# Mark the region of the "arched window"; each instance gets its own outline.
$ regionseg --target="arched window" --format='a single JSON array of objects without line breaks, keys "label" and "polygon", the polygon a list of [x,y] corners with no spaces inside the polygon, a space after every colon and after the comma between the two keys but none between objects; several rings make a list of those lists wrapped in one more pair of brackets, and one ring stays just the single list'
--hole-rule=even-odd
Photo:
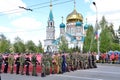
[{"label": "arched window", "polygon": [[50,22],[50,26],[52,26],[52,22]]}]

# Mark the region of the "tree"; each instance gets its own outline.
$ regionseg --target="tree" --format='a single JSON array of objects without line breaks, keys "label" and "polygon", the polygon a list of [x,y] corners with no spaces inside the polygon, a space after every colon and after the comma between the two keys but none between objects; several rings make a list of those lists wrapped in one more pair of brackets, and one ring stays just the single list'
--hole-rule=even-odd
[{"label": "tree", "polygon": [[100,50],[101,52],[105,52],[111,50],[112,50],[112,46],[111,48],[113,40],[112,39],[112,34],[110,30],[109,31],[108,27],[105,27],[104,31],[103,29],[100,35]]},{"label": "tree", "polygon": [[10,45],[10,41],[6,39],[6,38],[2,33],[0,36],[0,53],[10,52],[9,51]]},{"label": "tree", "polygon": [[104,30],[105,28],[108,24],[108,23],[103,15],[101,22],[100,20],[100,24],[101,30]]},{"label": "tree", "polygon": [[37,52],[37,47],[33,41],[32,40],[28,40],[30,41],[27,41],[25,45],[26,47],[26,52],[31,52],[29,53],[33,52]]},{"label": "tree", "polygon": [[38,52],[42,53],[45,51],[43,50],[41,41],[39,39],[39,43],[37,47],[37,52],[40,53]]},{"label": "tree", "polygon": [[15,38],[15,43],[13,44],[14,52],[19,53],[25,52],[25,45],[22,40],[18,37]]},{"label": "tree", "polygon": [[86,35],[83,48],[83,52],[87,52],[91,51],[91,47],[93,47],[92,44],[93,46],[94,33],[93,26],[91,25],[87,25],[89,26],[87,31],[86,34]]},{"label": "tree", "polygon": [[63,36],[62,35],[61,40],[59,44],[59,51],[68,52],[68,43],[65,37]]},{"label": "tree", "polygon": [[111,32],[113,41],[116,39],[115,33],[113,27],[115,26],[111,23],[109,27],[108,28],[110,31]]},{"label": "tree", "polygon": [[116,43],[112,43],[111,46],[113,51],[117,51],[115,50],[120,51],[120,45]]}]

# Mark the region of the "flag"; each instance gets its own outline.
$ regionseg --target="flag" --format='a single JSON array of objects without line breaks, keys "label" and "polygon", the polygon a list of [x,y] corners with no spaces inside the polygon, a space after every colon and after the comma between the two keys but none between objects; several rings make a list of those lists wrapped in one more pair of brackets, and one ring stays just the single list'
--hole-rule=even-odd
[{"label": "flag", "polygon": [[97,41],[98,39],[98,31],[95,31],[95,35]]}]

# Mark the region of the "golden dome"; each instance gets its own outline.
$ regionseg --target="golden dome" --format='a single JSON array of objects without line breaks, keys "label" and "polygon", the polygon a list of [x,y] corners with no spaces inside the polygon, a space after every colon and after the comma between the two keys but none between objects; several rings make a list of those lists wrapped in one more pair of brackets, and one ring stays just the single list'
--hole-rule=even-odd
[{"label": "golden dome", "polygon": [[77,22],[78,21],[83,22],[83,18],[82,14],[78,13],[75,8],[73,11],[73,12],[68,15],[66,19],[67,21],[67,23],[72,22]]}]

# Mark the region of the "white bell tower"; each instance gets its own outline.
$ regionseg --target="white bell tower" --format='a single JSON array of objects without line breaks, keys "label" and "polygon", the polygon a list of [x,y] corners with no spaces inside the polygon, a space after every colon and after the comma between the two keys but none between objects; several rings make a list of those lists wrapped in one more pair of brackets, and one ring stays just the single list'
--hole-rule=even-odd
[{"label": "white bell tower", "polygon": [[55,39],[55,29],[53,17],[52,8],[52,0],[50,2],[50,9],[49,18],[47,23],[48,23],[46,30],[46,40],[44,40],[44,52],[52,52],[56,51],[56,48],[54,44],[53,46],[53,42]]}]

